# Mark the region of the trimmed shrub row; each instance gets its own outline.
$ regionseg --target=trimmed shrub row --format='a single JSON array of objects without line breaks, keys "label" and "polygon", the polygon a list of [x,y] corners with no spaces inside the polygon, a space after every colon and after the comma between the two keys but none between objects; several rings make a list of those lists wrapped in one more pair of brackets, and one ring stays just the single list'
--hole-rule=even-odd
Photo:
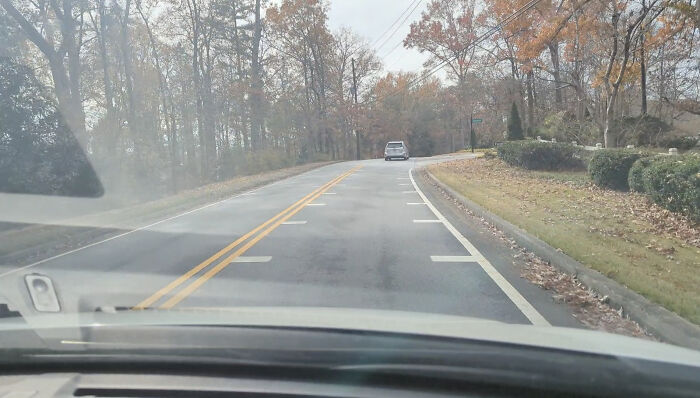
[{"label": "trimmed shrub row", "polygon": [[602,187],[620,190],[631,190],[646,194],[654,202],[672,211],[683,214],[700,223],[700,156],[690,154],[678,156],[656,155],[627,149],[607,149],[585,154],[583,150],[567,143],[546,143],[534,141],[510,141],[497,146],[498,157],[510,165],[533,170],[582,169],[589,154],[588,171],[594,183]]},{"label": "trimmed shrub row", "polygon": [[511,141],[503,143],[497,147],[498,156],[504,161],[510,165],[533,170],[546,170],[579,169],[585,167],[581,154],[581,149],[565,143],[545,143],[534,141]]},{"label": "trimmed shrub row", "polygon": [[649,196],[654,202],[672,211],[684,214],[696,222],[700,221],[700,157],[692,155],[682,156],[663,156],[641,159],[636,162],[630,172],[629,180],[630,185],[634,190],[642,192]]},{"label": "trimmed shrub row", "polygon": [[596,151],[589,162],[588,171],[594,183],[599,186],[612,189],[625,191],[629,190],[628,179],[630,170],[635,162],[645,155],[638,152],[627,150],[608,149]]},{"label": "trimmed shrub row", "polygon": [[654,159],[654,157],[643,157],[636,161],[629,170],[628,183],[629,189],[635,192],[642,193],[645,192],[643,184],[643,173],[644,171]]},{"label": "trimmed shrub row", "polygon": [[660,141],[660,146],[667,148],[676,148],[680,150],[688,150],[697,146],[698,142],[698,137],[674,137],[672,138],[668,138]]}]

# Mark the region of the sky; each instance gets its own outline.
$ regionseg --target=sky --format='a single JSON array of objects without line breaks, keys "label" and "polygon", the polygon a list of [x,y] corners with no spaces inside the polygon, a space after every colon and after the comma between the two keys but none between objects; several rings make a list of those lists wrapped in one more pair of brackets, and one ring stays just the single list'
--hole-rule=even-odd
[{"label": "sky", "polygon": [[[411,71],[418,72],[422,70],[422,65],[428,56],[413,49],[405,49],[401,43],[408,33],[410,24],[420,18],[422,12],[426,7],[428,0],[330,0],[329,25],[333,32],[344,26],[350,28],[370,43],[382,60],[386,71]],[[389,29],[398,19],[398,23]],[[388,33],[381,37],[388,29]]]}]

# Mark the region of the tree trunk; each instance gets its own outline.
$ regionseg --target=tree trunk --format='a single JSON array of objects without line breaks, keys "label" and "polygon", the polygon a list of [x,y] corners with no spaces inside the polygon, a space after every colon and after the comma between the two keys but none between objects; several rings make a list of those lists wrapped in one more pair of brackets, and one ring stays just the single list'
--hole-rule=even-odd
[{"label": "tree trunk", "polygon": [[106,44],[107,36],[107,30],[105,8],[105,4],[104,0],[98,0],[97,5],[99,20],[99,26],[94,27],[99,33],[97,38],[98,40],[100,57],[102,65],[102,69],[105,101],[107,131],[105,132],[106,136],[106,150],[110,151],[110,156],[116,160],[118,130],[117,117],[114,102],[114,96],[109,67],[110,62],[108,57]]},{"label": "tree trunk", "polygon": [[128,26],[129,20],[131,0],[126,0],[123,17],[121,35],[121,48],[125,88],[127,95],[127,120],[130,133],[134,139],[137,156],[140,157],[140,132],[137,127],[135,98],[133,90],[133,75],[129,37],[129,30]]},{"label": "tree trunk", "polygon": [[646,115],[648,110],[647,101],[647,72],[645,55],[644,42],[644,35],[642,32],[640,39],[640,73],[641,95],[641,115]]},{"label": "tree trunk", "polygon": [[257,150],[263,147],[262,127],[263,121],[262,107],[264,102],[262,101],[263,91],[261,74],[260,51],[260,46],[262,34],[262,25],[260,13],[261,0],[255,0],[255,16],[251,58],[251,88],[250,97],[251,119],[251,135],[253,148]]},{"label": "tree trunk", "polygon": [[53,39],[49,42],[15,7],[11,0],[0,0],[0,4],[11,18],[15,20],[31,42],[35,44],[47,60],[53,81],[59,109],[75,137],[83,143],[85,142],[85,116],[82,106],[80,87],[80,74],[79,49],[75,43],[75,28],[73,18],[72,2],[68,0],[63,0],[63,16],[61,22],[62,46],[68,51],[68,70],[66,70],[62,54],[58,53],[53,47]]},{"label": "tree trunk", "polygon": [[527,71],[527,107],[528,129],[528,136],[531,136],[534,132],[535,125],[534,112],[534,74],[532,70]]},{"label": "tree trunk", "polygon": [[466,83],[463,77],[460,77],[459,82],[459,102],[458,106],[459,118],[459,129],[460,145],[460,149],[466,149],[465,125],[464,118],[466,97],[465,93],[466,89],[465,90]]},{"label": "tree trunk", "polygon": [[61,27],[63,39],[63,43],[67,50],[68,69],[70,90],[71,111],[75,113],[73,123],[74,135],[85,144],[86,136],[85,116],[82,104],[82,99],[80,87],[81,76],[80,57],[80,45],[76,43],[75,36],[76,27],[73,17],[73,8],[71,0],[63,0],[63,16],[61,19]]},{"label": "tree trunk", "polygon": [[606,110],[606,117],[604,133],[604,143],[606,148],[614,148],[616,145],[616,141],[614,136],[611,130],[611,125],[615,116],[614,110],[617,93],[615,92],[610,98]]},{"label": "tree trunk", "polygon": [[192,31],[192,61],[193,85],[195,101],[195,109],[197,125],[197,132],[199,144],[200,168],[200,177],[202,181],[206,181],[209,175],[208,164],[208,156],[206,146],[205,133],[205,118],[203,112],[201,73],[200,48],[201,22],[199,16],[199,12],[197,0],[188,0],[187,4],[189,8]]},{"label": "tree trunk", "polygon": [[559,111],[563,109],[563,95],[561,86],[561,82],[560,65],[558,43],[552,42],[548,44],[549,51],[553,68],[551,73],[554,79],[555,99],[556,107]]},{"label": "tree trunk", "polygon": [[303,67],[304,87],[305,97],[304,118],[306,126],[306,138],[302,147],[302,155],[305,156],[307,155],[310,144],[314,142],[313,137],[314,134],[311,122],[311,102],[309,85],[308,70],[306,63],[301,66]]},{"label": "tree trunk", "polygon": [[206,155],[204,180],[209,181],[215,179],[214,171],[214,166],[218,159],[217,155],[215,125],[214,106],[212,86],[212,75],[213,65],[211,57],[211,44],[208,37],[203,43],[205,52],[205,56],[200,59],[200,64],[202,76],[202,105],[203,121],[201,133],[203,138],[204,152]]}]

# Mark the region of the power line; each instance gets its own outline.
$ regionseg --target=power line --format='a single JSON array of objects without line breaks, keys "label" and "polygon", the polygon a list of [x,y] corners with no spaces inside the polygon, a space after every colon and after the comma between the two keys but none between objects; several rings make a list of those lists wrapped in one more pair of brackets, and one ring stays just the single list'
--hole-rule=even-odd
[{"label": "power line", "polygon": [[370,47],[374,47],[377,43],[379,43],[384,36],[394,28],[394,27],[409,10],[413,7],[415,3],[423,0],[413,0],[408,6],[396,19],[389,27],[386,31],[381,34],[370,46]]},{"label": "power line", "polygon": [[381,56],[381,58],[385,58],[392,54],[403,42],[404,41],[399,41],[390,51],[385,54],[386,55]]},{"label": "power line", "polygon": [[384,68],[388,71],[391,71],[392,68],[400,62],[403,58],[405,54],[405,53],[403,54],[399,54],[399,57],[397,58],[390,64]]},{"label": "power line", "polygon": [[[507,17],[502,21],[477,38],[461,50],[459,52],[467,51],[470,48],[483,41],[502,28],[528,11],[542,0],[532,0]],[[437,72],[450,62],[451,62],[458,57],[454,56],[449,59],[442,61],[431,70],[417,78],[409,82],[406,86],[406,88],[410,88],[414,84],[422,82]],[[381,98],[376,99],[376,101],[394,96],[404,89],[401,88]]]},{"label": "power line", "polygon": [[[531,0],[507,17],[503,19],[500,23],[493,27],[460,50],[459,53],[467,50],[483,41],[531,9],[543,0]],[[399,88],[393,92],[381,97],[368,101],[362,104],[374,103],[396,95],[405,89],[409,89],[414,84],[422,82],[449,63],[456,59],[460,55],[457,55],[441,62],[429,71],[419,77],[414,79],[406,84],[405,87]]]},{"label": "power line", "polygon": [[[381,57],[381,58],[385,59],[395,51],[399,46],[403,44],[403,40],[400,40],[394,47]],[[404,19],[404,22],[402,22],[400,26],[403,26],[403,23],[411,16],[420,4],[423,1],[421,0],[413,9],[409,15]],[[397,31],[398,29],[400,27],[397,27]],[[378,50],[381,46],[380,47],[376,49]],[[394,35],[396,32],[395,30]]]},{"label": "power line", "polygon": [[[411,10],[404,18],[401,22],[401,23],[397,25],[392,33],[385,39],[381,45],[374,50],[378,51],[385,45],[389,42],[389,41],[398,31],[415,11],[422,2],[422,0],[418,0],[415,4]],[[399,46],[398,45],[394,47],[394,49]],[[392,50],[390,52],[394,50],[392,48]],[[386,57],[387,53],[384,57]]]}]

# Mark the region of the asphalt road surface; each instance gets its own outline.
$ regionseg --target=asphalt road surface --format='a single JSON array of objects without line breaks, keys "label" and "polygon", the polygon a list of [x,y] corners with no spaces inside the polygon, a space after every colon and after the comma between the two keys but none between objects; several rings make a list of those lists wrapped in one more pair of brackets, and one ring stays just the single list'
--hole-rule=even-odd
[{"label": "asphalt road surface", "polygon": [[24,289],[23,274],[38,273],[52,277],[65,312],[91,311],[100,306],[147,308],[262,306],[309,306],[363,308],[453,314],[515,323],[580,327],[565,305],[555,303],[548,293],[522,279],[512,264],[512,254],[474,223],[428,187],[418,183],[412,170],[428,163],[450,158],[441,157],[387,162],[380,160],[336,163],[259,188],[218,203],[34,265],[0,270],[1,293],[16,300],[22,299],[13,292]]}]

